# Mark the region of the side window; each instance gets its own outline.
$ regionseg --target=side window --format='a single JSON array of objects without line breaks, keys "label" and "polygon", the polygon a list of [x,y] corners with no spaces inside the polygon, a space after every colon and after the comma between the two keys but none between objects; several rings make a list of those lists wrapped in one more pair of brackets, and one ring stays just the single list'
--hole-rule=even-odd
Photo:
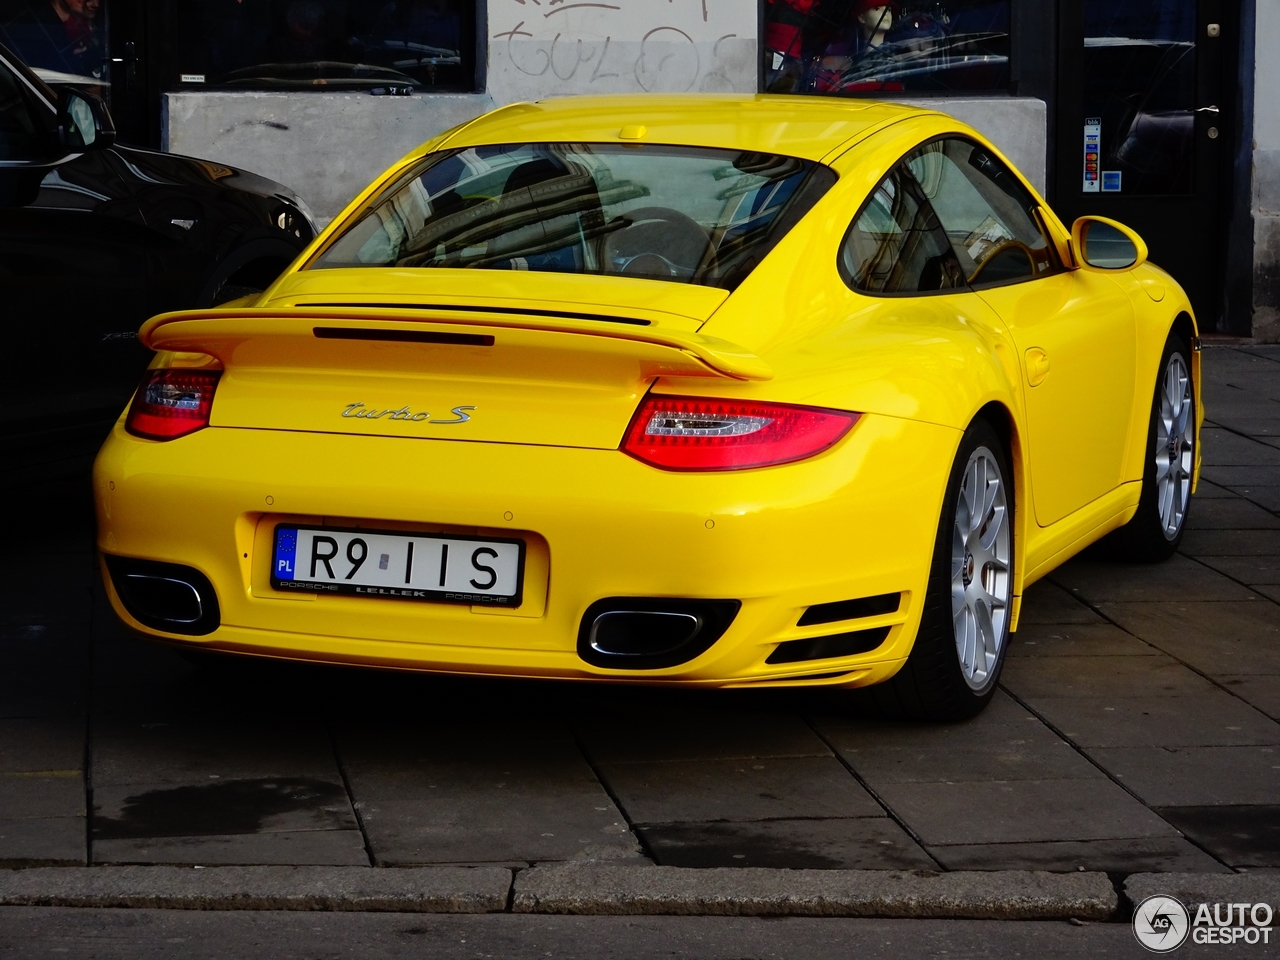
[{"label": "side window", "polygon": [[1006,167],[976,143],[956,138],[928,142],[908,156],[907,162],[947,233],[968,283],[976,287],[1030,280],[1054,271],[1058,266],[1038,221],[1032,196]]},{"label": "side window", "polygon": [[846,282],[855,289],[874,294],[903,294],[950,290],[965,287],[965,277],[936,215],[908,170],[900,163],[875,189],[850,228],[842,245],[839,258],[840,271]]},{"label": "side window", "polygon": [[47,148],[46,131],[40,124],[31,97],[22,82],[7,66],[0,62],[0,161],[28,161],[41,159]]}]

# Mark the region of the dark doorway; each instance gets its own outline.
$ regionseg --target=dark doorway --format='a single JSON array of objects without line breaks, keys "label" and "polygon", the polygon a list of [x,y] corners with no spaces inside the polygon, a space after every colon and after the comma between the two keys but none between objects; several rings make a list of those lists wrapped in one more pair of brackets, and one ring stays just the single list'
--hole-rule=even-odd
[{"label": "dark doorway", "polygon": [[1222,313],[1227,201],[1235,131],[1230,128],[1234,93],[1225,86],[1238,45],[1238,13],[1224,0],[1063,0],[1061,8],[1056,160],[1056,209],[1068,224],[1083,214],[1108,216],[1134,227],[1149,244],[1151,261],[1169,271],[1189,294],[1202,330],[1217,330]]}]

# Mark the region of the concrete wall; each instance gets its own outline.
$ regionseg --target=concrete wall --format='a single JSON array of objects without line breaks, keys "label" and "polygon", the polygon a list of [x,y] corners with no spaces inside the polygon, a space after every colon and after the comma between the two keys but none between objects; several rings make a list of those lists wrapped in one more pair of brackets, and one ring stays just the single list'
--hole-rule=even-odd
[{"label": "concrete wall", "polygon": [[[400,156],[442,131],[506,103],[567,94],[661,91],[755,92],[757,85],[757,0],[616,0],[596,5],[539,4],[518,0],[488,0],[488,91],[483,95],[434,94],[405,97],[376,97],[361,93],[304,93],[180,92],[165,95],[163,146],[168,150],[222,162],[271,177],[300,192],[321,222],[327,222],[363,187]],[[919,101],[951,113],[989,136],[1043,192],[1047,139],[1045,103],[1030,98],[968,98]]]},{"label": "concrete wall", "polygon": [[1280,4],[1272,0],[1265,0],[1256,4],[1255,93],[1252,210],[1254,221],[1254,265],[1253,336],[1273,343],[1280,340],[1280,105],[1275,94],[1280,90],[1280,58],[1275,55],[1280,46]]},{"label": "concrete wall", "polygon": [[220,162],[275,179],[301,193],[319,220],[326,224],[352,197],[397,159],[444,130],[482,114],[496,106],[488,95],[373,96],[362,93],[191,92],[167,94],[164,99],[164,149]]}]

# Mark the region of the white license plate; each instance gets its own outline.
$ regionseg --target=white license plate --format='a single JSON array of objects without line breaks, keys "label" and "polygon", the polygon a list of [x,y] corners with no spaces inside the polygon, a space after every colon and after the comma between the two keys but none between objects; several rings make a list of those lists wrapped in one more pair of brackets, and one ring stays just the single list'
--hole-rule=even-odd
[{"label": "white license plate", "polygon": [[275,534],[271,585],[280,590],[360,595],[368,597],[518,607],[521,602],[524,554],[524,541],[450,536],[432,536],[380,531],[278,525]]}]

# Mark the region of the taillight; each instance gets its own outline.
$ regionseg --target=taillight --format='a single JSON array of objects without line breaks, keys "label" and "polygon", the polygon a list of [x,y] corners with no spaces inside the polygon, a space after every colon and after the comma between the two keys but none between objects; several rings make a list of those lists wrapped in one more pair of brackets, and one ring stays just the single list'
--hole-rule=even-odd
[{"label": "taillight", "polygon": [[154,440],[169,440],[195,432],[208,425],[214,395],[221,371],[174,369],[149,370],[134,396],[126,421],[126,430],[133,435]]},{"label": "taillight", "polygon": [[855,425],[860,414],[837,410],[782,404],[664,396],[649,396],[639,408],[629,427],[621,450],[627,454],[661,469],[696,471],[735,470],[787,463],[811,457],[831,447]]}]

